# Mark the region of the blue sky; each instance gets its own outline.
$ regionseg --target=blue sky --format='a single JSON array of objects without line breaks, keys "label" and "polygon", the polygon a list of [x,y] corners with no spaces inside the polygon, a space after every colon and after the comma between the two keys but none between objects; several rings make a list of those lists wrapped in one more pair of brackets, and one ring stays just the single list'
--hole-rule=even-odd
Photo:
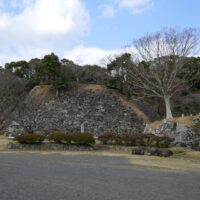
[{"label": "blue sky", "polygon": [[200,24],[200,0],[105,0],[0,0],[0,64],[14,60],[29,59],[35,57],[41,57],[51,52],[58,54],[60,58],[64,57],[80,64],[103,64],[106,57],[123,52],[122,47],[131,44],[132,40],[140,37],[148,33],[152,33],[160,30],[165,27],[175,27],[179,29],[190,27],[199,28]]}]

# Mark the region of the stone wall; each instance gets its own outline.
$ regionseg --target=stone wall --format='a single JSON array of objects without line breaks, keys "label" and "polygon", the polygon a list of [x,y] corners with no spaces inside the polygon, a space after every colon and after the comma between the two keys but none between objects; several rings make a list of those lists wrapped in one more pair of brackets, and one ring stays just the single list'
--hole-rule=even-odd
[{"label": "stone wall", "polygon": [[67,132],[79,132],[84,123],[84,131],[96,134],[96,135],[106,133],[117,133],[121,134],[126,133],[135,133],[142,132],[144,128],[144,122],[134,111],[127,103],[123,103],[121,99],[116,95],[115,95],[109,90],[105,89],[101,89],[97,90],[88,89],[81,87],[83,88],[73,89],[60,93],[59,97],[55,97],[43,102],[39,104],[34,104],[34,102],[27,101],[25,106],[19,110],[15,120],[26,129],[31,129],[34,131],[40,131],[48,133],[49,130],[54,129],[60,129]]},{"label": "stone wall", "polygon": [[173,144],[178,145],[186,146],[191,147],[200,147],[200,134],[199,130],[195,130],[196,125],[200,123],[200,115],[199,115],[192,120],[192,124],[193,125],[189,126],[183,123],[177,122],[176,122],[173,120],[163,120],[158,126],[154,128],[150,128],[149,124],[148,126],[147,124],[144,130],[144,133],[149,133],[154,134],[160,136],[167,136],[173,139],[175,139],[174,140]]}]

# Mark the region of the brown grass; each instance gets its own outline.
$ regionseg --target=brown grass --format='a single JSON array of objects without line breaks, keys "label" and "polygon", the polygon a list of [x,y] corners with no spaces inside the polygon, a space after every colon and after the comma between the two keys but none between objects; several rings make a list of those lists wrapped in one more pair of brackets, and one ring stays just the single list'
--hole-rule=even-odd
[{"label": "brown grass", "polygon": [[147,123],[149,122],[149,118],[145,115],[143,111],[141,110],[140,109],[136,104],[136,103],[131,100],[127,99],[129,98],[124,95],[120,94],[115,91],[112,91],[113,94],[119,98],[119,99],[122,103],[124,105],[128,107],[136,113],[139,118],[143,120],[143,121]]},{"label": "brown grass", "polygon": [[53,86],[49,85],[41,85],[39,86],[35,86],[31,91],[28,96],[26,100],[27,101],[31,103],[39,104],[47,102],[55,97],[55,92]]},{"label": "brown grass", "polygon": [[0,151],[4,151],[8,149],[7,148],[8,140],[6,136],[0,135]]},{"label": "brown grass", "polygon": [[[200,116],[198,115],[194,116],[177,117],[173,118],[172,120],[177,123],[181,123],[187,125],[185,126],[191,127],[193,126],[193,122],[192,124],[193,119],[197,118],[198,117]],[[149,123],[149,127],[153,129],[158,127],[161,123],[163,121],[156,121],[154,122],[150,124]]]},{"label": "brown grass", "polygon": [[168,158],[163,158],[151,156],[134,156],[131,158],[130,156],[130,163],[134,165],[143,166],[152,168],[157,169],[169,170],[176,171],[200,171],[200,160],[194,160],[183,158],[179,158],[179,159],[174,157]]},{"label": "brown grass", "polygon": [[175,122],[182,123],[189,127],[193,126],[192,121],[194,119],[199,116],[197,115],[195,116],[188,116],[182,117],[174,118]]},{"label": "brown grass", "polygon": [[91,84],[82,84],[81,83],[80,88],[82,88],[93,91],[102,91],[106,89],[107,88],[103,85]]}]

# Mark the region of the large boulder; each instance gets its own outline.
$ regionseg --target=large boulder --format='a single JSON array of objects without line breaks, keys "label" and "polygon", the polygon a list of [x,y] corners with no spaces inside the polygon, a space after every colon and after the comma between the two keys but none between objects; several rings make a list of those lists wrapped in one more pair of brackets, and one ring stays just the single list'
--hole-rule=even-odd
[{"label": "large boulder", "polygon": [[177,144],[188,146],[193,146],[194,142],[194,137],[195,133],[193,132],[191,128],[187,127],[185,124],[177,123],[176,130],[176,135],[174,143]]},{"label": "large boulder", "polygon": [[143,147],[133,147],[132,152],[132,154],[139,155],[144,155],[145,153],[145,148]]},{"label": "large boulder", "polygon": [[159,152],[159,156],[164,157],[169,157],[173,155],[173,152],[171,150],[167,149],[160,149]]},{"label": "large boulder", "polygon": [[160,150],[157,148],[148,148],[147,151],[147,155],[152,156],[159,156],[160,154]]}]

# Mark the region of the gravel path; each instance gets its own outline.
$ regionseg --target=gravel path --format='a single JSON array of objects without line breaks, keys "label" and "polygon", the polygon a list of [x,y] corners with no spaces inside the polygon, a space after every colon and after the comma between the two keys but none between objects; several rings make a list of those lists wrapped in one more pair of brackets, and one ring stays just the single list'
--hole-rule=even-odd
[{"label": "gravel path", "polygon": [[112,157],[89,155],[67,155],[51,154],[47,155],[23,153],[4,153],[0,155],[0,200],[200,200],[200,173],[186,173],[164,172],[153,170],[148,170],[144,168],[139,169],[138,167],[131,166],[126,158],[120,157]]}]

